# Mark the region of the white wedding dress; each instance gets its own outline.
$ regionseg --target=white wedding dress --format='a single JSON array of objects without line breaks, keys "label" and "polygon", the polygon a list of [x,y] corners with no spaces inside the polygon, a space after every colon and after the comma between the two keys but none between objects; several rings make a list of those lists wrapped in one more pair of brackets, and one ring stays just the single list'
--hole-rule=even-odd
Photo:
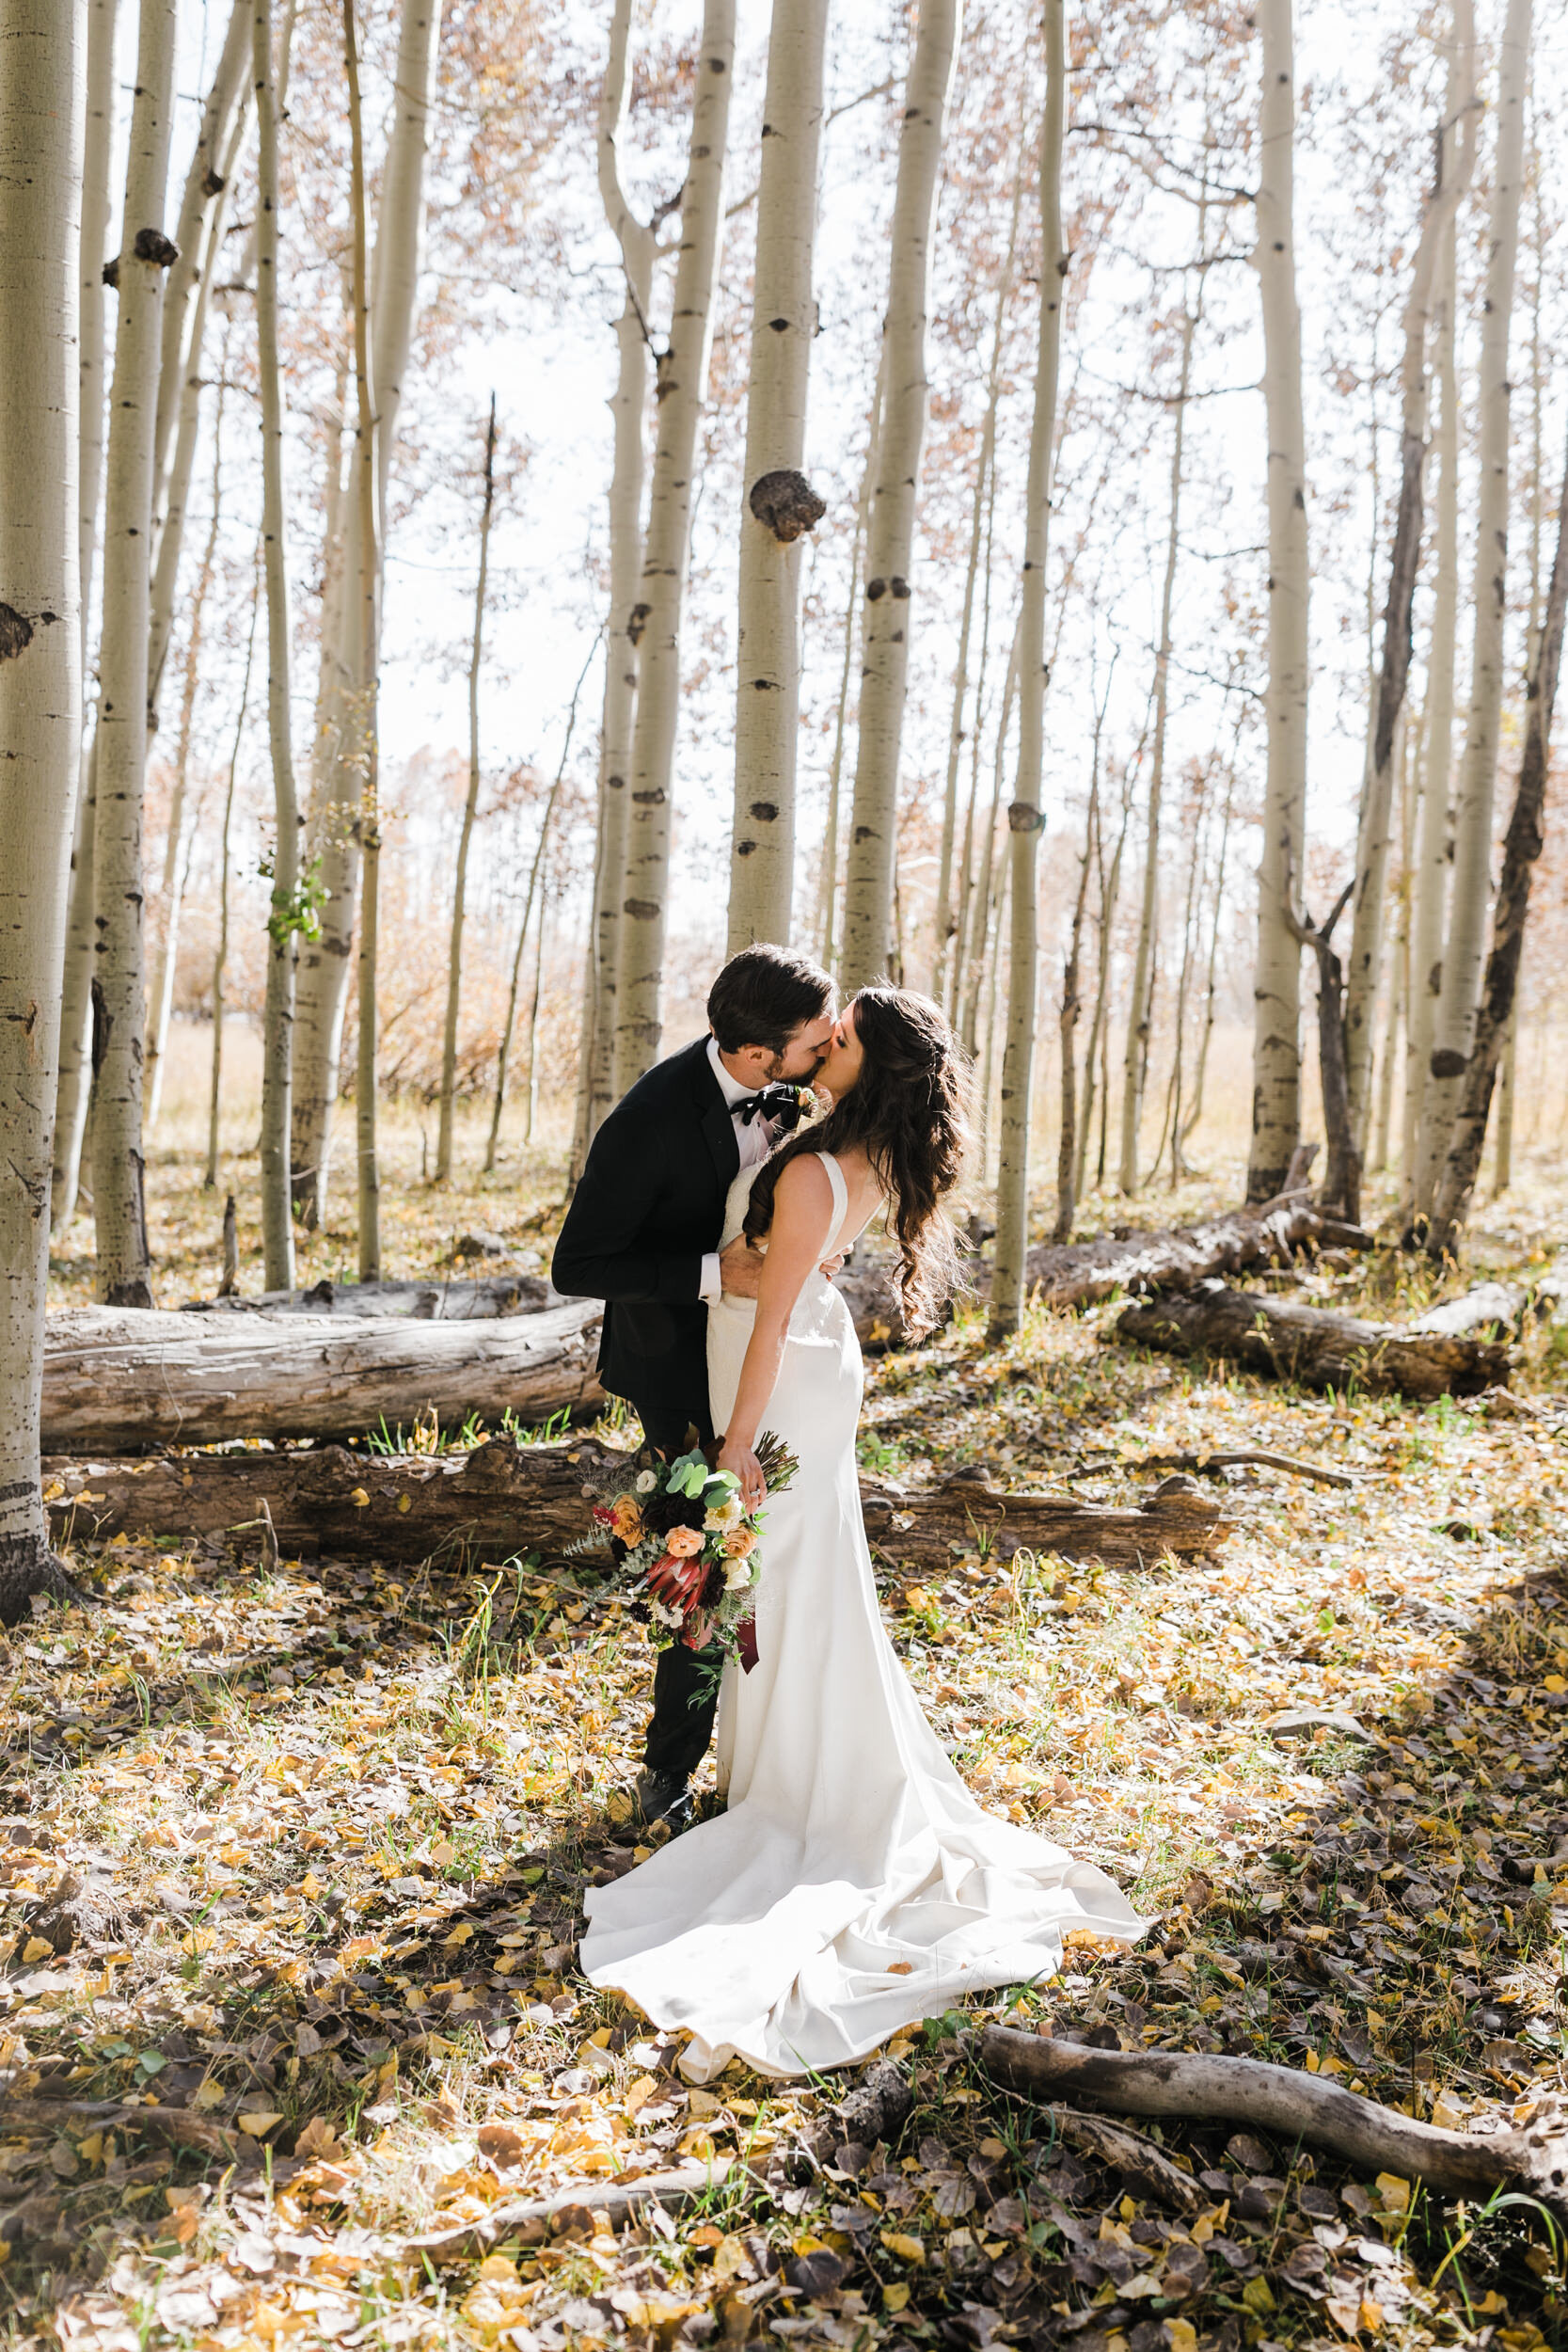
[{"label": "white wedding dress", "polygon": [[[855,1443],[863,1385],[861,1351],[844,1299],[824,1276],[812,1273],[793,1311],[779,1380],[763,1420],[799,1456],[794,1484],[765,1505],[753,1671],[727,1668],[719,1712],[720,1784],[728,1788],[728,1810],[676,1837],[618,1881],[588,1892],[580,1965],[593,1983],[620,1991],[659,2026],[691,2033],[682,2067],[691,2080],[711,2079],[736,2053],[761,2074],[781,2076],[843,2065],[971,1990],[1031,1981],[1058,1966],[1064,1929],[1132,1941],[1145,1926],[1106,1875],[1042,1837],[985,1812],[970,1794],[930,1728],[881,1624],[858,1492]],[[755,1304],[727,1296],[709,1314],[708,1367],[713,1425],[722,1432],[736,1396]],[[835,1159],[821,1154],[835,1205],[823,1257],[843,1247],[848,1187]],[[731,1187],[723,1241],[739,1232],[753,1169]]]}]

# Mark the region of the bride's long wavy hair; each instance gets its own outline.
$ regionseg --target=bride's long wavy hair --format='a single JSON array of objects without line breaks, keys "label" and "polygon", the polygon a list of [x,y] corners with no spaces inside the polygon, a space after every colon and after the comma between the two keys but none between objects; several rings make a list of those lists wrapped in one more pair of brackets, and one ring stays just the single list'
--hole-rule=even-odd
[{"label": "bride's long wavy hair", "polygon": [[777,1176],[789,1160],[807,1152],[864,1152],[888,1198],[901,1260],[895,1276],[904,1324],[913,1337],[932,1327],[958,1278],[958,1262],[953,1230],[942,1204],[959,1181],[970,1134],[971,1071],[966,1057],[940,1008],[926,996],[887,987],[869,987],[851,1000],[863,1057],[860,1077],[823,1118],[797,1133],[762,1168],[752,1188],[744,1230],[749,1240],[759,1240],[770,1229]]}]

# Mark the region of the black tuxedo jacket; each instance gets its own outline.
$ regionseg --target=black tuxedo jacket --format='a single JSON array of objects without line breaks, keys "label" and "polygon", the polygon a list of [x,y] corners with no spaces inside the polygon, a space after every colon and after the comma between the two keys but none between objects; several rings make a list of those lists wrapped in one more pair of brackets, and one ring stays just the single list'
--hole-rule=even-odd
[{"label": "black tuxedo jacket", "polygon": [[706,1398],[706,1309],[699,1295],[702,1258],[718,1248],[727,1191],[738,1169],[739,1157],[733,1119],[710,1063],[705,1037],[647,1072],[612,1110],[595,1136],[554,1251],[551,1279],[563,1295],[606,1300],[599,1360],[600,1381],[612,1393],[696,1416]]}]

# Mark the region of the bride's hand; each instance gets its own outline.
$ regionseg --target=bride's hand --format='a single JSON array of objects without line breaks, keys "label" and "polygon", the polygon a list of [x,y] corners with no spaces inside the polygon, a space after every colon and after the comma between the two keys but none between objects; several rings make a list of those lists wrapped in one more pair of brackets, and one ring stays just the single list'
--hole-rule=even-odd
[{"label": "bride's hand", "polygon": [[767,1487],[760,1463],[751,1447],[732,1443],[726,1438],[718,1454],[717,1468],[733,1473],[738,1479],[740,1498],[748,1513],[757,1510],[766,1499]]}]

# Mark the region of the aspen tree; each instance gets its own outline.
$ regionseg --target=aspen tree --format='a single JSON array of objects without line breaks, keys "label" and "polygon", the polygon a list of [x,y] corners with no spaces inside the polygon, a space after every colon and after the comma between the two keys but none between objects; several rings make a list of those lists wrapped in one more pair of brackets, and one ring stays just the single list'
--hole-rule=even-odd
[{"label": "aspen tree", "polygon": [[97,752],[93,1006],[93,1177],[98,1295],[107,1305],[150,1306],[150,1270],[146,1224],[142,1107],[145,999],[143,808],[146,757],[152,461],[164,275],[176,254],[162,227],[171,127],[176,0],[140,0],[137,61],[116,283],[118,316],[105,476],[103,633]]},{"label": "aspen tree", "polygon": [[1193,1082],[1191,1108],[1177,1125],[1177,1152],[1183,1173],[1191,1173],[1185,1159],[1185,1146],[1202,1120],[1208,1058],[1216,1017],[1219,951],[1225,900],[1224,896],[1227,856],[1234,804],[1235,760],[1233,755],[1228,767],[1216,864],[1212,922],[1211,927],[1203,1016]]},{"label": "aspen tree", "polygon": [[1015,626],[1005,679],[1001,710],[993,753],[992,792],[981,854],[978,882],[973,896],[971,918],[964,957],[967,983],[959,1034],[972,1061],[978,1054],[980,999],[985,977],[988,928],[995,901],[993,887],[998,829],[1004,789],[1006,753],[1018,687],[1022,622]]},{"label": "aspen tree", "polygon": [[1441,1155],[1436,1136],[1421,1123],[1440,990],[1451,851],[1452,743],[1458,610],[1460,443],[1456,352],[1456,239],[1450,224],[1442,256],[1436,360],[1439,400],[1433,594],[1422,743],[1421,784],[1412,882],[1412,978],[1402,1122],[1402,1221],[1406,1229],[1429,1213]]},{"label": "aspen tree", "polygon": [[[1510,385],[1508,368],[1524,158],[1524,120],[1531,31],[1532,0],[1509,0],[1499,50],[1497,141],[1480,361],[1479,409],[1479,482],[1472,596],[1474,627],[1469,709],[1458,784],[1451,898],[1434,1037],[1421,1114],[1433,1155],[1451,1155],[1463,1080],[1473,1050],[1489,898],[1493,813],[1503,690],[1509,495]],[[1459,1212],[1454,1205],[1444,1222],[1455,1227]]]},{"label": "aspen tree", "polygon": [[957,59],[961,20],[961,0],[923,0],[906,88],[890,245],[889,292],[882,343],[883,392],[876,482],[869,516],[858,746],[847,876],[842,974],[846,989],[859,989],[887,968],[897,833],[897,787],[908,668],[913,540],[918,487],[929,401],[926,366],[926,330],[944,119]]},{"label": "aspen tree", "polygon": [[278,350],[278,129],[271,0],[253,0],[253,75],[256,94],[258,144],[256,318],[262,453],[262,548],[268,643],[267,711],[276,834],[273,854],[264,1013],[260,1162],[265,1288],[292,1290],[294,1265],[289,1161],[293,1031],[297,935],[306,923],[299,902],[299,818],[293,761],[290,689],[292,626],[287,556],[282,391]]},{"label": "aspen tree", "polygon": [[[175,356],[182,380],[170,404],[174,418],[167,459],[154,487],[162,507],[161,524],[155,514],[156,557],[151,584],[149,663],[150,723],[155,730],[157,703],[173,625],[186,509],[198,437],[202,353],[216,268],[221,256],[228,208],[228,196],[246,126],[248,91],[234,111],[217,178],[220,183],[208,218],[196,293],[190,309],[188,344]],[[248,37],[251,0],[243,0],[243,24]],[[160,374],[160,414],[165,388]]]},{"label": "aspen tree", "polygon": [[882,376],[879,366],[868,425],[866,452],[857,502],[850,555],[847,599],[843,627],[843,656],[836,707],[833,747],[831,758],[818,904],[818,935],[822,967],[834,974],[839,948],[838,910],[842,775],[853,657],[860,636],[860,564],[868,524],[880,413]]},{"label": "aspen tree", "polygon": [[[526,890],[521,919],[511,971],[508,999],[498,1053],[496,1084],[483,1172],[493,1172],[497,1157],[499,1129],[505,1104],[512,1042],[515,1031],[522,971],[534,905],[540,886],[550,832],[563,779],[566,754],[563,750],[562,766],[553,782],[546,803]],[[565,740],[569,749],[570,727]]]},{"label": "aspen tree", "polygon": [[496,398],[492,391],[485,440],[478,568],[468,677],[469,751],[467,787],[461,825],[454,882],[439,1099],[437,1152],[435,1182],[445,1182],[451,1171],[467,863],[481,785],[480,678],[495,481]]},{"label": "aspen tree", "polygon": [[1100,818],[1100,776],[1101,744],[1105,712],[1103,702],[1097,707],[1092,742],[1090,786],[1084,843],[1064,970],[1059,1020],[1060,1056],[1060,1108],[1057,1170],[1057,1205],[1052,1239],[1058,1243],[1069,1240],[1076,1208],[1077,1131],[1078,1126],[1076,1034],[1082,1009],[1081,976],[1082,944],[1090,872]]},{"label": "aspen tree", "polygon": [[207,1154],[203,1181],[204,1190],[216,1185],[219,1157],[224,1026],[226,1015],[225,979],[230,945],[230,834],[239,761],[247,714],[257,625],[261,600],[261,572],[259,562],[254,572],[250,614],[241,692],[229,767],[219,845],[219,914],[211,982],[211,997],[214,1032],[210,1077]]},{"label": "aspen tree", "polygon": [[722,189],[735,46],[735,0],[705,0],[672,316],[667,344],[657,359],[657,426],[640,595],[632,614],[640,659],[617,983],[615,1093],[621,1093],[657,1058],[660,1044],[674,753],[680,699],[681,642],[697,431],[705,396],[723,216]]},{"label": "aspen tree", "polygon": [[1029,1159],[1037,984],[1037,849],[1044,819],[1041,808],[1045,685],[1045,579],[1053,479],[1062,314],[1069,256],[1065,247],[1061,214],[1061,171],[1067,104],[1065,0],[1044,0],[1046,89],[1039,159],[1040,285],[1036,385],[1027,482],[1019,650],[1019,744],[1016,795],[1008,811],[1011,918],[1006,1019],[998,1124],[1000,1154],[990,1324],[993,1342],[1015,1331],[1022,1317],[1028,1237]]},{"label": "aspen tree", "polygon": [[954,687],[938,870],[932,993],[940,1001],[943,995],[952,946],[958,921],[953,906],[953,866],[956,841],[958,778],[963,745],[971,637],[976,587],[988,519],[993,508],[993,474],[1002,377],[1005,329],[1012,288],[1024,177],[1024,140],[1021,135],[1004,262],[998,290],[986,386],[986,405],[978,453]]},{"label": "aspen tree", "polygon": [[622,184],[618,147],[629,103],[628,47],[632,0],[615,0],[597,126],[598,183],[607,218],[620,248],[626,293],[616,328],[618,369],[611,408],[615,437],[609,501],[610,592],[598,782],[598,813],[592,937],[593,984],[587,1010],[588,1046],[583,1061],[589,1095],[583,1150],[613,1104],[621,924],[628,827],[628,778],[631,772],[641,620],[633,619],[643,553],[642,511],[649,365],[648,328],[657,239],[655,226],[639,219]]},{"label": "aspen tree", "polygon": [[323,896],[319,937],[303,943],[298,966],[294,1027],[292,1183],[308,1227],[317,1226],[325,1204],[362,836],[359,818],[364,790],[362,679],[378,648],[362,643],[366,621],[380,616],[378,579],[370,596],[354,589],[382,563],[381,529],[403,382],[411,351],[424,202],[424,170],[438,49],[442,0],[401,0],[391,127],[383,168],[372,285],[369,378],[374,389],[375,466],[369,540],[360,497],[344,500],[341,572],[348,588],[341,600],[339,630],[321,652],[332,674],[328,733],[317,742],[312,772],[310,847]]},{"label": "aspen tree", "polygon": [[59,1025],[59,985],[80,740],[82,658],[78,516],[78,281],[87,23],[86,0],[0,0],[0,54],[5,59],[5,105],[0,111],[0,313],[5,317],[5,430],[0,435],[0,1097],[5,1104],[6,1148],[0,1166],[0,1623],[15,1625],[38,1592],[68,1597],[73,1588],[51,1550],[40,1496],[40,1445],[52,1146]]},{"label": "aspen tree", "polygon": [[158,399],[154,433],[154,529],[161,528],[166,512],[182,390],[189,375],[199,369],[204,289],[210,289],[215,238],[221,236],[220,201],[228,187],[233,165],[230,144],[235,122],[243,108],[251,52],[251,0],[233,0],[227,34],[203,110],[175,225],[174,239],[179,255],[166,278],[161,332]]},{"label": "aspen tree", "polygon": [[1175,586],[1178,567],[1187,407],[1190,394],[1193,354],[1207,265],[1207,182],[1198,204],[1197,297],[1190,301],[1184,294],[1168,496],[1167,536],[1154,683],[1154,715],[1142,898],[1124,1056],[1118,1186],[1124,1195],[1132,1196],[1139,1188],[1138,1151],[1140,1127],[1148,1078],[1155,979],[1155,949],[1160,878],[1160,845],[1167,727]]},{"label": "aspen tree", "polygon": [[773,0],[762,133],[738,570],[736,736],[728,949],[732,955],[754,941],[790,938],[796,824],[796,754],[799,732],[800,544],[826,510],[803,473],[810,353],[817,324],[813,281],[828,0]]},{"label": "aspen tree", "polygon": [[361,852],[356,1088],[356,1184],[359,1280],[381,1279],[376,1104],[379,879],[378,727],[377,708],[380,582],[378,516],[381,465],[372,367],[372,329],[367,246],[367,199],[355,0],[341,0],[351,150],[351,281],[356,402],[356,442],[354,459],[356,568],[345,582],[344,610],[358,612],[355,640],[360,663],[346,698],[353,722],[353,753],[360,786],[357,828]]},{"label": "aspen tree", "polygon": [[1097,1104],[1101,1117],[1096,1184],[1101,1186],[1105,1178],[1109,1095],[1109,1050],[1113,922],[1119,896],[1126,844],[1131,820],[1132,767],[1124,767],[1118,833],[1108,869],[1105,865],[1103,820],[1096,826],[1096,863],[1098,886],[1096,1000],[1085,1055],[1085,1104],[1076,1176],[1076,1194],[1081,1200],[1085,1187],[1087,1158]]},{"label": "aspen tree", "polygon": [[1364,1143],[1370,1103],[1373,1031],[1392,822],[1397,740],[1412,651],[1414,600],[1423,529],[1423,477],[1427,453],[1429,393],[1427,345],[1443,254],[1474,165],[1473,87],[1474,26],[1471,0],[1455,0],[1443,119],[1437,129],[1435,178],[1421,227],[1404,313],[1401,395],[1401,485],[1390,557],[1381,664],[1372,703],[1367,766],[1358,833],[1352,937],[1345,980],[1346,1062],[1352,1122],[1358,1148]]},{"label": "aspen tree", "polygon": [[1301,951],[1287,898],[1287,871],[1301,873],[1307,779],[1309,570],[1300,316],[1295,281],[1293,230],[1294,65],[1291,0],[1259,0],[1261,82],[1256,260],[1262,313],[1267,443],[1268,620],[1267,748],[1259,882],[1253,1067],[1254,1088],[1247,1199],[1261,1202],[1279,1192],[1299,1136]]},{"label": "aspen tree", "polygon": [[[103,266],[108,255],[117,0],[87,0],[86,115],[78,275],[80,335],[78,470],[79,549],[83,675],[86,679],[103,471],[106,405]],[[81,738],[69,904],[61,988],[61,1022],[51,1186],[51,1226],[57,1232],[74,1213],[90,1091],[90,988],[93,933],[93,860],[96,811],[94,731],[87,725]]]},{"label": "aspen tree", "polygon": [[188,785],[191,741],[204,634],[205,609],[214,578],[222,516],[222,434],[225,385],[221,373],[214,417],[211,509],[207,534],[191,596],[172,787],[163,873],[164,929],[154,964],[150,999],[145,1076],[146,1127],[150,1134],[158,1121],[166,1067],[166,1052],[177,966],[185,844],[184,810]]},{"label": "aspen tree", "polygon": [[1516,795],[1505,840],[1490,949],[1449,1144],[1436,1187],[1426,1248],[1439,1260],[1454,1252],[1478,1178],[1497,1068],[1515,1007],[1533,867],[1543,849],[1551,731],[1568,600],[1568,468],[1565,464],[1554,563],[1527,694],[1525,739]]},{"label": "aspen tree", "polygon": [[987,487],[980,642],[976,666],[974,723],[971,733],[970,781],[957,893],[949,918],[952,931],[951,949],[944,971],[946,1006],[951,1022],[958,1025],[964,983],[964,964],[974,876],[986,691],[990,661],[991,598],[997,469],[993,457]]}]

